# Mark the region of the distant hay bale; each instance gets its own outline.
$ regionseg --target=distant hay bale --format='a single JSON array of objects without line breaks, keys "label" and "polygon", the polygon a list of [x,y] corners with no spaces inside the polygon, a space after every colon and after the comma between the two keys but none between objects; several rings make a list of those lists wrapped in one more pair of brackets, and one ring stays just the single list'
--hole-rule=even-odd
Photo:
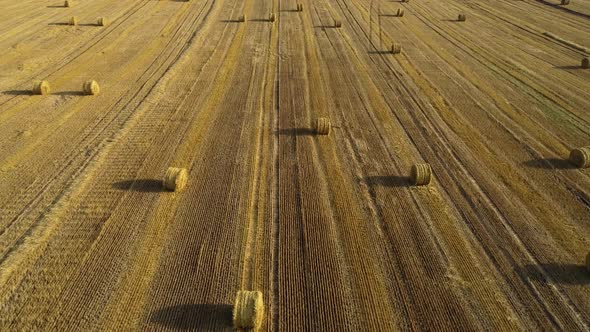
[{"label": "distant hay bale", "polygon": [[303,10],[303,5],[302,3],[298,3],[297,6],[297,10],[298,12],[302,12]]},{"label": "distant hay bale", "polygon": [[402,2],[408,3],[410,1],[408,0],[402,0]]},{"label": "distant hay bale", "polygon": [[84,94],[89,95],[98,95],[100,92],[100,88],[97,82],[93,80],[89,80],[83,83],[83,90]]},{"label": "distant hay bale", "polygon": [[404,9],[400,8],[398,8],[396,14],[397,17],[403,17],[404,15]]},{"label": "distant hay bale", "polygon": [[70,1],[66,0],[64,4],[64,7],[72,7],[73,5],[74,4]]},{"label": "distant hay bale", "polygon": [[182,191],[186,185],[188,178],[188,174],[186,170],[187,169],[174,167],[169,167],[167,170],[163,179],[163,184],[164,188],[170,191]]},{"label": "distant hay bale", "polygon": [[316,119],[316,125],[315,130],[317,134],[322,135],[327,135],[330,133],[331,127],[330,119],[323,117]]},{"label": "distant hay bale", "polygon": [[427,163],[423,163],[425,164],[416,164],[412,166],[411,171],[411,175],[410,175],[412,183],[419,186],[422,185],[427,185],[430,183],[431,179],[431,168],[429,164]]},{"label": "distant hay bale", "polygon": [[37,81],[33,82],[33,93],[39,95],[46,95],[50,94],[50,86],[48,82],[44,80],[42,81]]},{"label": "distant hay bale", "polygon": [[587,57],[586,57],[582,59],[581,64],[581,68],[588,69],[586,68],[590,68],[590,59]]},{"label": "distant hay bale", "polygon": [[577,148],[572,150],[570,153],[569,157],[569,161],[574,165],[579,168],[586,168],[590,166],[590,146],[586,146],[586,147]]},{"label": "distant hay bale", "polygon": [[341,28],[342,24],[340,20],[334,19],[334,27],[337,28]]},{"label": "distant hay bale", "polygon": [[98,26],[106,26],[108,23],[107,19],[104,17],[99,17],[97,22]]},{"label": "distant hay bale", "polygon": [[246,15],[244,15],[246,14],[242,15],[238,18],[238,22],[245,22],[246,20]]},{"label": "distant hay bale", "polygon": [[561,0],[561,5],[569,5],[570,1],[571,0]]},{"label": "distant hay bale", "polygon": [[78,25],[78,21],[79,21],[77,17],[76,16],[72,16],[69,21],[69,25],[75,26]]},{"label": "distant hay bale", "polygon": [[274,13],[270,13],[269,17],[269,21],[271,22],[275,22],[276,18],[276,14]]},{"label": "distant hay bale", "polygon": [[458,20],[459,22],[463,22],[466,21],[466,15],[464,14],[459,14],[458,16]]},{"label": "distant hay bale", "polygon": [[397,54],[401,53],[401,45],[398,43],[393,43],[391,49],[392,54]]},{"label": "distant hay bale", "polygon": [[235,329],[257,329],[261,326],[264,315],[264,307],[263,296],[260,291],[238,291],[235,301],[233,311],[233,321]]}]

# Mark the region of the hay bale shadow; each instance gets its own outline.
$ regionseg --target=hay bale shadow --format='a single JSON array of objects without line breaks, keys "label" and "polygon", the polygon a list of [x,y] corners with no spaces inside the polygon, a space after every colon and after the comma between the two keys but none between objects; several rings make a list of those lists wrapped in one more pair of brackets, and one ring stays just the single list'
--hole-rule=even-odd
[{"label": "hay bale shadow", "polygon": [[367,54],[374,55],[379,55],[392,54],[392,51],[390,50],[372,50],[367,52],[369,53]]},{"label": "hay bale shadow", "polygon": [[410,182],[410,178],[405,176],[369,176],[364,179],[364,182],[370,186],[398,187],[409,187],[411,183]]},{"label": "hay bale shadow", "polygon": [[48,26],[69,26],[72,24],[61,22],[57,22],[59,23],[48,23]]},{"label": "hay bale shadow", "polygon": [[33,95],[33,92],[30,90],[9,90],[1,92],[5,95],[12,95],[16,96],[21,95]]},{"label": "hay bale shadow", "polygon": [[312,136],[316,134],[314,130],[310,128],[307,128],[302,127],[298,128],[292,128],[280,129],[276,131],[275,130],[275,134],[289,136]]},{"label": "hay bale shadow", "polygon": [[528,167],[534,168],[547,169],[573,169],[577,168],[568,161],[569,160],[558,158],[538,158],[534,159],[524,162],[523,164]]},{"label": "hay bale shadow", "polygon": [[[586,285],[590,284],[590,271],[583,265],[550,263],[548,264],[539,264],[541,265],[530,264],[517,268],[517,273],[522,277],[526,279],[547,283],[548,279],[547,277],[556,283],[572,285]],[[545,272],[545,274],[538,271],[540,266]]]},{"label": "hay bale shadow", "polygon": [[135,180],[126,180],[117,182],[112,185],[114,188],[122,190],[128,190],[142,192],[161,192],[165,191],[162,184],[162,180],[148,179],[137,179]]},{"label": "hay bale shadow", "polygon": [[554,66],[553,68],[565,70],[583,70],[586,68],[583,68],[579,65],[568,65],[564,66]]},{"label": "hay bale shadow", "polygon": [[189,304],[185,305],[177,305],[160,309],[150,314],[150,321],[166,327],[177,329],[186,330],[218,331],[219,330],[233,331],[232,314],[232,306],[225,304]]},{"label": "hay bale shadow", "polygon": [[53,93],[54,95],[65,96],[81,96],[85,95],[84,92],[80,91],[59,91],[61,92],[57,92]]}]

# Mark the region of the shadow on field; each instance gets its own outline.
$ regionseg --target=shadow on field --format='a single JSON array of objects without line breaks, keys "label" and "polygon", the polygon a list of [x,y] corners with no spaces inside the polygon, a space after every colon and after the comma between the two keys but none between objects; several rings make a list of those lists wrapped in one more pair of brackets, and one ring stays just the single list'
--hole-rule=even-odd
[{"label": "shadow on field", "polygon": [[67,96],[81,96],[85,95],[84,92],[80,91],[59,91],[61,92],[57,92],[53,93],[54,95]]},{"label": "shadow on field", "polygon": [[586,70],[579,65],[567,65],[565,66],[555,66],[554,68],[558,69],[567,70],[578,70],[576,69],[582,70]]},{"label": "shadow on field", "polygon": [[2,94],[7,95],[16,95],[14,96],[21,95],[33,95],[32,91],[28,90],[10,90],[6,91],[3,91]]},{"label": "shadow on field", "polygon": [[377,54],[378,55],[392,54],[392,51],[390,50],[372,50],[367,52],[369,53],[367,54],[373,55]]},{"label": "shadow on field", "polygon": [[590,15],[578,12],[570,9],[563,5],[559,4],[552,3],[548,1],[542,0],[536,0],[536,1],[552,7],[559,10],[567,12],[573,15],[585,18],[590,18]]},{"label": "shadow on field", "polygon": [[405,187],[410,186],[410,178],[403,176],[369,176],[364,179],[365,183],[371,186],[376,186],[397,187]]},{"label": "shadow on field", "polygon": [[567,160],[558,158],[538,158],[540,159],[535,159],[527,161],[523,163],[525,166],[533,168],[548,169],[573,169],[577,168]]},{"label": "shadow on field", "polygon": [[137,179],[135,180],[128,180],[116,182],[112,186],[117,189],[124,190],[129,190],[141,192],[163,192],[164,190],[162,184],[162,180],[148,179]]},{"label": "shadow on field", "polygon": [[221,20],[221,22],[226,23],[244,23],[241,20],[237,19],[223,19],[225,20]]},{"label": "shadow on field", "polygon": [[530,264],[519,268],[517,268],[517,273],[522,277],[533,280],[543,282],[548,282],[547,277],[555,282],[560,284],[581,285],[590,284],[590,273],[584,265],[564,264],[550,263],[552,264],[540,264],[540,266],[546,273],[545,275],[539,271],[537,265]]},{"label": "shadow on field", "polygon": [[62,5],[48,5],[50,6],[46,6],[46,8],[67,8],[66,6]]},{"label": "shadow on field", "polygon": [[48,23],[49,26],[67,26],[71,25],[69,23],[59,22],[57,23]]},{"label": "shadow on field", "polygon": [[315,135],[315,131],[313,129],[307,128],[288,128],[284,129],[280,129],[274,132],[279,135],[294,136],[310,136]]},{"label": "shadow on field", "polygon": [[150,321],[170,328],[186,330],[203,330],[201,331],[225,330],[229,331],[233,330],[232,325],[232,306],[224,304],[215,305],[213,304],[193,304],[189,305],[178,305],[161,309],[154,312],[150,315]]}]

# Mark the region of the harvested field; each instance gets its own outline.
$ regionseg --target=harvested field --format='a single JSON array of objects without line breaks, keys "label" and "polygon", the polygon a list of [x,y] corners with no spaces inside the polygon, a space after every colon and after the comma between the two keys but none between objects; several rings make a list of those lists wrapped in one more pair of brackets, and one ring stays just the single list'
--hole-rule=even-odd
[{"label": "harvested field", "polygon": [[262,331],[550,330],[590,331],[590,70],[582,62],[590,56],[590,2],[553,0],[399,1],[356,0],[276,1],[247,0],[149,1],[76,1],[0,0],[0,259],[0,331],[232,330],[236,327],[259,326]]}]

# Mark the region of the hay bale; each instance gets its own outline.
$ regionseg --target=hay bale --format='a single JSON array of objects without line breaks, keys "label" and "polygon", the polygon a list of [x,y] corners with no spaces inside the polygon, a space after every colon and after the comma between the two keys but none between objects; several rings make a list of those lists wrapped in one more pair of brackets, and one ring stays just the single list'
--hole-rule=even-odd
[{"label": "hay bale", "polygon": [[77,26],[79,21],[77,17],[76,16],[72,16],[69,21],[69,25],[76,26]]},{"label": "hay bale", "polygon": [[561,5],[569,5],[570,1],[571,0],[561,0]]},{"label": "hay bale", "polygon": [[70,1],[66,0],[64,4],[64,7],[72,7],[73,5],[74,4]]},{"label": "hay bale", "polygon": [[316,125],[315,130],[317,134],[322,135],[327,135],[330,133],[331,127],[330,119],[322,117],[316,120]]},{"label": "hay bale", "polygon": [[587,57],[586,57],[582,59],[581,64],[581,68],[588,69],[586,68],[590,68],[590,59]]},{"label": "hay bale", "polygon": [[233,311],[233,321],[235,329],[257,329],[261,326],[264,315],[264,307],[263,296],[260,291],[238,291],[235,301]]},{"label": "hay bale", "polygon": [[431,173],[432,173],[430,165],[427,163],[422,164],[416,164],[412,166],[411,171],[411,175],[410,175],[412,183],[419,186],[422,185],[428,185],[431,180]]},{"label": "hay bale", "polygon": [[404,15],[404,9],[400,8],[398,8],[396,14],[397,17],[403,17]]},{"label": "hay bale", "polygon": [[466,15],[464,14],[460,14],[459,13],[458,18],[457,20],[460,22],[462,22],[466,21]]},{"label": "hay bale", "polygon": [[83,83],[83,90],[84,94],[89,95],[98,95],[100,92],[100,88],[97,82],[93,80],[89,80]]},{"label": "hay bale", "polygon": [[391,49],[392,54],[397,54],[401,53],[401,44],[397,43],[393,43]]},{"label": "hay bale", "polygon": [[271,22],[275,22],[276,18],[276,14],[274,13],[270,13],[269,17],[269,21]]},{"label": "hay bale", "polygon": [[106,26],[108,23],[107,19],[104,17],[99,17],[97,21],[98,26]]},{"label": "hay bale", "polygon": [[188,174],[187,170],[183,168],[169,167],[167,170],[163,179],[163,184],[164,188],[170,191],[182,191],[186,185],[188,178]]},{"label": "hay bale", "polygon": [[583,147],[574,149],[570,152],[569,161],[574,165],[579,168],[585,168],[590,167],[590,146],[585,146],[587,147]]},{"label": "hay bale", "polygon": [[342,23],[341,22],[340,20],[335,19],[334,22],[334,27],[337,28],[341,28]]},{"label": "hay bale", "polygon": [[244,15],[246,14],[242,15],[238,18],[238,22],[245,22],[246,20],[246,15]]},{"label": "hay bale", "polygon": [[37,81],[33,82],[33,93],[39,95],[46,95],[50,94],[50,86],[48,82],[44,80],[42,81]]},{"label": "hay bale", "polygon": [[402,0],[402,2],[408,3],[410,1],[408,0]]},{"label": "hay bale", "polygon": [[298,3],[297,6],[297,10],[298,12],[302,12],[303,10],[303,5],[302,3]]}]

